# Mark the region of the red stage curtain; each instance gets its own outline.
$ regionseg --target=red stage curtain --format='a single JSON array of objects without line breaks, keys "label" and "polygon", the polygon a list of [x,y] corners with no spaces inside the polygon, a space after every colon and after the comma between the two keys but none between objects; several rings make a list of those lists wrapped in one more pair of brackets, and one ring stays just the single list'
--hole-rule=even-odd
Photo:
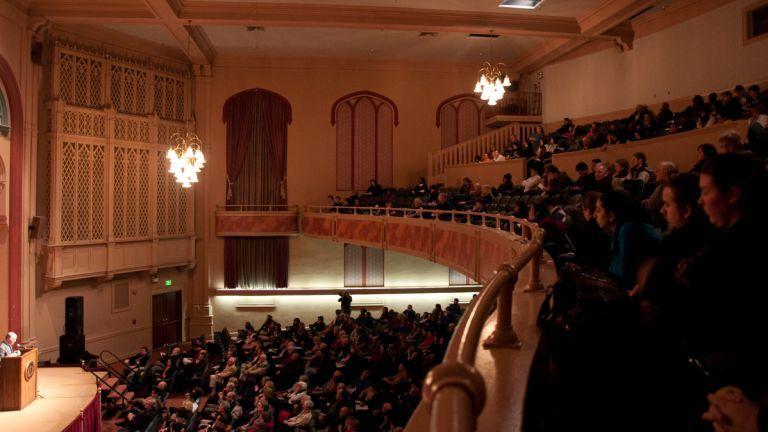
[{"label": "red stage curtain", "polygon": [[100,398],[100,394],[97,392],[91,401],[66,428],[63,429],[62,432],[101,432],[101,414],[100,410],[101,406]]},{"label": "red stage curtain", "polygon": [[[291,121],[291,105],[281,96],[263,89],[253,89],[236,94],[228,99],[224,106],[223,119],[227,126],[227,204],[283,204],[287,203],[285,180],[287,169],[287,126]],[[225,286],[229,288],[270,288],[287,286],[288,238],[228,238],[225,242]]]}]

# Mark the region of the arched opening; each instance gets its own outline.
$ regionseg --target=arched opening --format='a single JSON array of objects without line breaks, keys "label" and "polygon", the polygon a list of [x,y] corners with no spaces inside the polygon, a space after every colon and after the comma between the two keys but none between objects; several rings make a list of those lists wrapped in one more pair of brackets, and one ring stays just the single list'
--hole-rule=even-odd
[{"label": "arched opening", "polygon": [[6,182],[6,188],[8,196],[8,266],[8,328],[14,330],[22,339],[21,316],[21,278],[22,234],[24,230],[22,220],[22,189],[23,137],[23,121],[22,99],[18,84],[11,67],[4,57],[0,55],[0,81],[6,93],[8,125],[8,135],[10,139],[10,155],[8,163],[8,176]]},{"label": "arched opening", "polygon": [[[287,164],[287,130],[292,114],[291,105],[283,96],[265,89],[250,89],[231,96],[224,104],[223,117],[227,132],[226,152],[227,190],[227,204],[251,206],[266,205],[282,205],[287,203],[286,186]],[[284,237],[228,237],[225,242],[225,287],[230,288],[287,288],[288,264],[288,239]]]},{"label": "arched opening", "polygon": [[393,177],[393,151],[394,129],[398,124],[398,111],[393,101],[382,95],[367,91],[360,91],[343,96],[333,104],[331,114],[331,124],[336,127],[336,152],[337,190],[343,191],[368,189],[370,179],[375,179],[384,187],[392,187]]},{"label": "arched opening", "polygon": [[445,148],[476,137],[484,132],[485,109],[487,105],[479,98],[473,94],[461,94],[447,99],[438,105],[436,113],[436,126],[441,129],[441,148]]}]

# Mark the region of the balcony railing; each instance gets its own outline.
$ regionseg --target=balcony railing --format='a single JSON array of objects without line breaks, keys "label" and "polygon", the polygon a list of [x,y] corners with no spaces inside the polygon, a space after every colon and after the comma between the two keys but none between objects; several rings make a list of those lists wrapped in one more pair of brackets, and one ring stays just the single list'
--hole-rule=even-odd
[{"label": "balcony railing", "polygon": [[[472,432],[476,430],[477,417],[484,407],[486,392],[484,380],[475,367],[475,358],[481,343],[487,348],[519,348],[521,343],[512,325],[513,294],[523,268],[530,266],[527,290],[538,290],[542,288],[539,271],[542,250],[543,230],[534,223],[514,217],[496,214],[418,209],[355,207],[307,207],[302,217],[302,233],[346,241],[349,235],[363,235],[365,244],[379,244],[387,248],[417,248],[414,254],[435,256],[438,242],[443,242],[447,248],[461,249],[464,244],[454,230],[461,226],[474,228],[475,237],[467,236],[475,251],[485,250],[503,243],[509,250],[497,254],[496,271],[486,271],[481,268],[483,257],[477,252],[464,254],[469,263],[463,269],[474,265],[476,278],[484,283],[484,287],[468,307],[453,336],[442,364],[430,371],[423,386],[423,395],[429,410],[429,430],[437,432]],[[481,332],[495,305],[497,313],[495,328],[489,338],[481,342]],[[449,231],[447,235],[442,235],[441,230]],[[427,239],[413,238],[426,235]]]}]

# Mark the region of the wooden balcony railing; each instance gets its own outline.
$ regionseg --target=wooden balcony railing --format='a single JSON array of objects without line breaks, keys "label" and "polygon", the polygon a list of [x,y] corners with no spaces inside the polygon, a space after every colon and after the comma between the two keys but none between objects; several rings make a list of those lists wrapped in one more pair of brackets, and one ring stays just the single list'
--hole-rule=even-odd
[{"label": "wooden balcony railing", "polygon": [[538,124],[528,123],[513,123],[441,150],[429,153],[428,162],[428,181],[431,183],[444,182],[444,175],[447,167],[471,163],[475,162],[475,157],[484,153],[490,153],[495,149],[502,151],[507,147],[513,134],[519,142],[525,142]]},{"label": "wooden balcony railing", "polygon": [[216,235],[222,237],[234,236],[239,237],[258,237],[289,236],[298,234],[298,207],[286,205],[218,205],[215,213],[216,229]]},{"label": "wooden balcony railing", "polygon": [[[478,414],[483,410],[486,397],[486,388],[483,378],[475,367],[475,358],[481,343],[486,348],[520,348],[521,342],[512,326],[513,294],[524,267],[530,267],[527,290],[542,290],[539,268],[542,251],[543,230],[534,223],[514,217],[494,214],[424,209],[399,209],[360,207],[307,207],[302,216],[302,234],[354,243],[356,239],[363,244],[404,251],[449,265],[471,274],[484,284],[484,288],[468,307],[452,338],[443,362],[428,374],[423,387],[423,396],[429,410],[429,430],[437,432],[471,432],[476,430]],[[495,305],[497,313],[495,328],[489,338],[481,342],[481,332]],[[509,409],[523,409],[520,405]]]}]

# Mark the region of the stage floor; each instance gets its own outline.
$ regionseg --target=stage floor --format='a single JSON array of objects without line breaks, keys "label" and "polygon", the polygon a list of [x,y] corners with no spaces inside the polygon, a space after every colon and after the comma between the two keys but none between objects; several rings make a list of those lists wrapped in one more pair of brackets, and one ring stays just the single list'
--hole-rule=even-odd
[{"label": "stage floor", "polygon": [[78,367],[38,368],[38,398],[21,411],[14,411],[0,412],[0,431],[10,431],[59,432],[70,424],[92,400],[96,392],[96,385],[95,378],[89,373]]}]

